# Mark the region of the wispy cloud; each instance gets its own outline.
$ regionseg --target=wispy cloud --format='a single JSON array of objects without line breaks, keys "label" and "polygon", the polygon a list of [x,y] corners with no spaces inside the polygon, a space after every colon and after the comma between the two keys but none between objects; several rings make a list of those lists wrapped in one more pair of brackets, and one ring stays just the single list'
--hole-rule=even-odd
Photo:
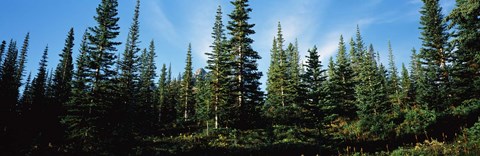
[{"label": "wispy cloud", "polygon": [[157,30],[156,33],[163,37],[161,38],[166,38],[171,44],[176,43],[177,40],[178,42],[178,34],[174,26],[171,21],[164,12],[160,3],[155,1],[148,1],[148,5],[145,6],[151,7],[148,9],[152,11],[153,15],[145,16],[148,20],[146,20],[152,23],[148,23]]}]

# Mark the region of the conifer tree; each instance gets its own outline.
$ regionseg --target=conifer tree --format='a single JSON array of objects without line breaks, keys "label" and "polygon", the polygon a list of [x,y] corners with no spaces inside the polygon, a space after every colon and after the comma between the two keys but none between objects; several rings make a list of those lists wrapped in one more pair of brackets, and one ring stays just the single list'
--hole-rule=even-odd
[{"label": "conifer tree", "polygon": [[291,86],[293,90],[290,94],[291,98],[293,98],[294,102],[294,104],[300,104],[303,99],[300,95],[302,95],[300,85],[301,87],[301,76],[300,72],[302,69],[300,64],[300,60],[299,47],[297,39],[295,39],[295,42],[293,48],[294,49],[286,48],[291,50],[287,50],[287,59],[289,64],[288,67],[289,82],[290,88]]},{"label": "conifer tree", "polygon": [[16,46],[16,41],[11,40],[8,46],[8,50],[7,51],[5,60],[4,60],[1,68],[0,87],[0,99],[2,99],[2,103],[0,105],[0,128],[3,129],[0,133],[1,139],[3,144],[8,145],[10,144],[8,139],[4,138],[10,135],[12,127],[13,122],[16,116],[15,111],[15,107],[17,102],[19,90],[16,81],[17,60],[18,50]]},{"label": "conifer tree", "polygon": [[[149,50],[144,49],[141,55],[140,74],[139,87],[139,104],[142,108],[143,112],[140,112],[140,114],[144,114],[143,118],[147,118],[145,123],[155,123],[156,119],[156,115],[158,113],[158,109],[155,98],[159,94],[156,94],[156,87],[154,81],[156,74],[155,72],[156,68],[154,58],[155,60],[155,47],[153,39],[150,43]],[[154,125],[149,125],[152,126]]]},{"label": "conifer tree", "polygon": [[402,63],[401,77],[400,82],[400,92],[399,97],[401,102],[400,104],[400,108],[403,109],[404,109],[411,104],[412,100],[412,98],[410,94],[409,94],[412,87],[412,83],[407,69],[405,65],[405,64]]},{"label": "conifer tree", "polygon": [[425,105],[432,109],[442,111],[450,105],[449,91],[449,76],[447,62],[450,58],[447,47],[448,36],[446,32],[446,27],[441,10],[442,10],[439,4],[439,0],[423,0],[424,4],[420,12],[422,15],[420,19],[420,24],[422,45],[419,55],[422,65],[423,76],[420,77],[420,81],[417,92],[417,100],[420,104]]},{"label": "conifer tree", "polygon": [[479,75],[480,67],[479,68],[480,60],[480,44],[480,31],[479,33],[480,25],[479,26],[480,20],[478,17],[480,16],[479,8],[480,10],[480,5],[477,1],[457,0],[456,6],[446,18],[450,23],[448,28],[456,30],[453,35],[454,39],[451,41],[451,45],[453,45],[456,50],[452,52],[452,71],[451,75],[453,83],[452,90],[453,88],[453,93],[452,97],[456,98],[453,104],[457,105],[464,100],[480,97],[480,87],[478,87],[480,83],[480,73]]},{"label": "conifer tree", "polygon": [[139,23],[138,19],[139,17],[140,1],[136,0],[136,5],[134,11],[133,19],[128,35],[125,45],[126,45],[125,50],[122,55],[121,59],[118,63],[120,70],[118,81],[118,91],[119,102],[115,109],[113,109],[116,122],[119,122],[118,137],[122,137],[124,139],[122,144],[125,144],[129,142],[133,139],[131,134],[140,131],[140,122],[135,122],[132,120],[146,120],[140,116],[144,116],[146,114],[147,108],[141,106],[138,99],[139,85],[139,65],[140,61],[138,57],[138,53],[141,49],[136,45],[140,43],[139,38]]},{"label": "conifer tree", "polygon": [[250,18],[248,14],[253,9],[249,8],[248,0],[235,0],[230,3],[234,5],[234,9],[229,16],[232,20],[228,22],[227,28],[230,32],[231,38],[229,43],[230,51],[234,59],[233,66],[234,71],[232,76],[233,76],[235,80],[233,84],[233,94],[235,98],[234,107],[236,113],[229,117],[234,123],[233,127],[242,129],[249,128],[254,125],[257,124],[255,119],[259,119],[259,113],[257,108],[263,103],[263,93],[258,86],[262,85],[259,81],[262,75],[257,66],[257,60],[261,58],[257,52],[253,50],[251,45],[254,41],[249,36],[256,32],[252,29],[255,25],[248,22]]},{"label": "conifer tree", "polygon": [[338,100],[338,103],[337,103],[339,110],[338,114],[342,116],[351,118],[355,117],[356,112],[355,103],[355,94],[354,73],[352,68],[351,63],[346,52],[346,48],[345,44],[343,40],[343,36],[340,36],[339,46],[338,49],[338,53],[336,57],[336,63],[333,72],[332,77],[331,75],[330,80],[333,86],[332,89],[333,94],[332,96],[333,100]]},{"label": "conifer tree", "polygon": [[49,124],[45,124],[51,122],[48,118],[50,114],[48,114],[49,105],[46,94],[47,82],[48,76],[46,66],[47,68],[47,59],[48,47],[47,45],[43,53],[42,58],[39,64],[39,68],[37,74],[33,80],[32,85],[32,102],[31,115],[32,119],[31,126],[35,128],[35,133],[39,136],[35,139],[38,147],[40,153],[48,147],[48,138],[44,134],[48,132]]},{"label": "conifer tree", "polygon": [[166,67],[164,63],[160,71],[160,76],[158,82],[157,94],[158,108],[158,121],[165,123],[173,121],[174,118],[166,118],[173,112],[169,112],[169,106],[171,105],[168,100],[168,85],[169,87],[166,76],[167,78]]},{"label": "conifer tree", "polygon": [[358,80],[357,84],[355,88],[356,98],[356,105],[358,109],[357,113],[360,120],[360,125],[363,130],[372,134],[378,137],[385,137],[388,131],[387,126],[389,125],[387,116],[391,109],[389,104],[385,86],[382,80],[382,72],[376,64],[377,64],[374,58],[371,57],[373,56],[370,52],[365,55],[363,60],[361,64],[361,69],[358,75]]},{"label": "conifer tree", "polygon": [[32,97],[33,97],[32,93],[32,89],[31,84],[32,84],[31,73],[29,73],[29,75],[27,77],[25,87],[23,91],[22,96],[19,101],[19,115],[22,116],[23,116],[30,110],[32,102]]},{"label": "conifer tree", "polygon": [[95,124],[97,123],[99,116],[94,116],[93,112],[95,111],[90,103],[92,98],[90,92],[92,88],[89,84],[89,64],[88,51],[89,53],[88,44],[89,33],[86,30],[82,38],[79,51],[80,53],[75,63],[76,67],[72,82],[72,94],[66,105],[66,114],[61,121],[67,129],[67,140],[72,143],[69,147],[71,147],[72,152],[78,153],[82,152],[91,152],[99,150],[96,145],[97,141],[98,129],[95,128]]},{"label": "conifer tree", "polygon": [[321,113],[320,110],[320,98],[323,98],[324,95],[322,91],[323,87],[323,83],[326,79],[324,72],[326,71],[322,67],[317,50],[316,46],[312,47],[314,48],[308,50],[308,54],[305,66],[306,70],[303,76],[302,75],[303,81],[303,86],[306,93],[305,97],[306,101],[303,105],[304,109],[309,113],[305,115],[305,119],[307,123],[311,123],[315,124],[319,123]]},{"label": "conifer tree", "polygon": [[[55,105],[57,105],[57,109],[61,109],[62,106],[64,106],[70,97],[71,91],[71,83],[73,72],[73,63],[72,56],[74,43],[74,30],[75,29],[71,28],[68,33],[67,39],[65,41],[65,46],[60,55],[60,61],[56,68],[53,79],[53,94],[55,102],[54,106]],[[59,113],[61,112],[56,112]]]},{"label": "conifer tree", "polygon": [[[0,66],[3,62],[3,55],[5,51],[5,49],[7,45],[6,46],[6,41],[4,40],[3,39],[0,45]],[[0,77],[1,75],[1,70],[0,72]]]},{"label": "conifer tree", "polygon": [[189,44],[188,47],[186,62],[185,70],[183,74],[182,80],[181,97],[181,104],[183,116],[183,120],[186,121],[190,120],[193,116],[195,114],[194,109],[195,111],[194,94],[193,89],[194,85],[192,69],[191,50],[191,44]]},{"label": "conifer tree", "polygon": [[231,85],[230,87],[231,80],[228,76],[231,70],[231,63],[226,43],[226,38],[224,32],[224,27],[222,19],[222,13],[221,8],[222,7],[218,6],[217,13],[215,17],[215,22],[213,28],[212,37],[214,41],[210,47],[212,48],[212,53],[205,53],[208,57],[207,64],[206,68],[210,70],[211,81],[210,85],[212,93],[210,99],[213,108],[214,128],[218,128],[222,125],[226,125],[226,119],[225,112],[228,112],[229,96]]},{"label": "conifer tree", "polygon": [[391,100],[393,104],[399,105],[401,103],[400,96],[400,86],[397,68],[394,61],[393,51],[391,45],[390,40],[388,43],[388,49],[389,53],[388,56],[389,64],[387,84],[388,84],[387,89],[388,87],[388,92],[390,96],[390,100]]},{"label": "conifer tree", "polygon": [[289,65],[287,51],[294,51],[294,48],[292,44],[289,45],[288,50],[284,50],[283,45],[284,41],[280,22],[278,22],[277,32],[277,36],[275,39],[274,44],[272,48],[272,54],[271,67],[267,74],[268,78],[268,82],[267,91],[268,92],[266,101],[267,105],[266,111],[268,116],[272,117],[276,121],[273,121],[277,123],[281,121],[287,122],[284,117],[286,117],[284,110],[286,110],[285,106],[292,104],[293,100],[288,100],[289,96],[288,89],[286,88],[293,87],[289,85],[290,80],[289,75]]},{"label": "conifer tree", "polygon": [[20,50],[19,60],[17,64],[18,64],[18,68],[16,72],[16,82],[18,87],[20,87],[22,84],[22,78],[24,73],[27,54],[29,42],[30,35],[29,34],[31,33],[27,33],[24,40],[21,51]]}]

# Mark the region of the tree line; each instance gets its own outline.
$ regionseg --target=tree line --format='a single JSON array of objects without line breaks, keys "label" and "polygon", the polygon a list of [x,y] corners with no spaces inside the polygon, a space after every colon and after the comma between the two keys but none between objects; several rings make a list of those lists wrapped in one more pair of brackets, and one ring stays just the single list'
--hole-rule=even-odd
[{"label": "tree line", "polygon": [[[171,66],[163,64],[159,71],[155,65],[156,49],[153,39],[147,48],[140,47],[140,0],[137,0],[127,38],[124,43],[116,41],[120,28],[116,0],[102,0],[96,10],[96,25],[84,30],[79,43],[79,55],[73,61],[74,27],[68,32],[59,62],[54,70],[47,70],[49,48],[45,47],[36,75],[26,74],[25,68],[30,37],[28,32],[19,51],[15,40],[2,41],[0,48],[0,112],[0,154],[31,154],[36,155],[69,153],[74,154],[181,154],[203,149],[217,149],[220,154],[229,154],[233,151],[259,152],[267,148],[306,151],[311,150],[315,153],[348,153],[350,146],[373,151],[385,149],[383,145],[400,146],[413,140],[446,137],[453,139],[456,134],[478,122],[480,90],[480,11],[480,4],[474,1],[458,0],[454,9],[445,18],[438,0],[423,0],[420,23],[422,45],[418,51],[412,47],[410,64],[397,69],[392,44],[388,41],[388,65],[380,63],[380,56],[372,44],[366,44],[357,25],[356,36],[346,40],[339,35],[338,52],[326,64],[320,60],[320,53],[316,46],[309,49],[304,63],[300,61],[299,42],[285,43],[280,21],[272,44],[270,65],[267,72],[266,93],[260,89],[262,72],[258,70],[258,61],[261,57],[252,45],[255,24],[249,22],[251,9],[247,0],[235,0],[231,2],[234,8],[225,27],[222,17],[222,7],[218,6],[211,34],[213,41],[210,52],[205,53],[208,57],[207,66],[194,72],[192,65],[192,47],[188,44],[184,71],[177,76],[172,75]],[[121,54],[117,54],[122,43],[125,47]],[[192,143],[192,137],[195,143],[187,148],[184,144]]]}]

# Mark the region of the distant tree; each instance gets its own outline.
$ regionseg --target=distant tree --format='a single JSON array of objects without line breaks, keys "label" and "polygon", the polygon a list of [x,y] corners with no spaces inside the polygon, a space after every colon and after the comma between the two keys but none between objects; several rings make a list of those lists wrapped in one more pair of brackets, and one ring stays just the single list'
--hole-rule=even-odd
[{"label": "distant tree", "polygon": [[401,101],[400,96],[400,85],[398,73],[397,68],[395,64],[393,52],[390,41],[388,43],[388,52],[389,50],[388,59],[389,60],[388,67],[389,65],[388,72],[388,77],[387,81],[388,87],[387,85],[389,96],[391,97],[389,97],[391,101],[394,105],[400,105]]},{"label": "distant tree", "polygon": [[189,44],[188,47],[186,62],[185,70],[183,74],[182,80],[181,99],[181,104],[183,116],[183,121],[188,121],[194,116],[195,112],[194,113],[195,107],[195,102],[193,89],[194,85],[192,67],[191,48],[191,44]]}]

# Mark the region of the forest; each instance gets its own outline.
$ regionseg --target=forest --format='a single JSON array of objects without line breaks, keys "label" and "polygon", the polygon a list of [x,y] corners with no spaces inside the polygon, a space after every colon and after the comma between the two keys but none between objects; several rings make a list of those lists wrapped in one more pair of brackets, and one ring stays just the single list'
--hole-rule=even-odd
[{"label": "forest", "polygon": [[[480,151],[480,3],[476,0],[457,0],[452,11],[444,15],[438,0],[422,0],[420,23],[421,47],[411,49],[410,64],[401,64],[400,70],[394,60],[394,53],[388,41],[388,65],[381,64],[379,54],[372,45],[365,43],[358,24],[355,37],[344,39],[342,35],[338,35],[338,47],[334,56],[326,62],[321,62],[319,49],[315,46],[309,48],[305,57],[300,56],[298,42],[286,43],[280,21],[271,48],[269,69],[264,73],[258,69],[258,60],[263,59],[252,45],[255,24],[249,22],[251,10],[248,0],[232,0],[233,11],[229,13],[226,22],[222,18],[222,7],[218,6],[211,32],[211,51],[204,54],[208,56],[207,66],[196,70],[192,66],[192,52],[190,44],[186,50],[184,71],[177,75],[172,75],[171,66],[166,64],[156,68],[155,60],[157,56],[155,43],[152,39],[148,47],[140,47],[140,0],[136,0],[126,42],[118,42],[119,29],[118,0],[101,0],[95,12],[91,10],[85,11],[93,15],[96,24],[83,31],[72,28],[67,33],[60,59],[54,70],[47,70],[49,47],[45,47],[36,75],[27,74],[25,67],[29,52],[30,32],[26,33],[22,44],[14,40],[0,42],[0,155],[352,155],[477,155]],[[74,33],[84,33],[82,38],[74,40]],[[74,50],[79,50],[79,56],[71,56]],[[260,77],[267,77],[267,82],[260,82]],[[72,49],[76,43],[80,49]],[[124,51],[117,50],[124,45]]]}]

